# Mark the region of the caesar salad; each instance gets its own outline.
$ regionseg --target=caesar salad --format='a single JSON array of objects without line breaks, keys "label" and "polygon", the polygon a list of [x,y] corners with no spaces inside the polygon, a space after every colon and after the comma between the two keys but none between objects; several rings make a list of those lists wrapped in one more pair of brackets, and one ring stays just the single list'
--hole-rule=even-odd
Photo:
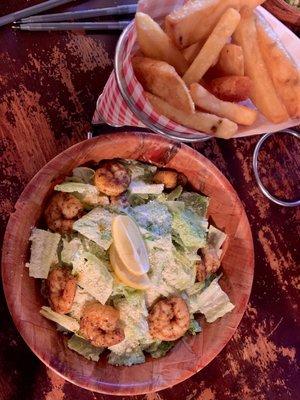
[{"label": "caesar salad", "polygon": [[209,223],[207,216],[209,198],[193,191],[184,175],[169,169],[160,169],[152,165],[133,160],[103,160],[95,167],[82,166],[74,169],[71,176],[66,177],[54,187],[54,192],[46,205],[40,225],[32,230],[30,260],[26,265],[31,277],[41,280],[41,292],[47,302],[40,310],[41,315],[57,323],[57,329],[66,335],[67,347],[88,359],[97,362],[101,353],[108,349],[108,362],[113,365],[126,366],[143,363],[147,354],[154,358],[163,357],[183,336],[201,333],[201,326],[198,316],[203,316],[209,324],[233,310],[234,306],[218,282],[221,275],[219,271],[226,234]]}]

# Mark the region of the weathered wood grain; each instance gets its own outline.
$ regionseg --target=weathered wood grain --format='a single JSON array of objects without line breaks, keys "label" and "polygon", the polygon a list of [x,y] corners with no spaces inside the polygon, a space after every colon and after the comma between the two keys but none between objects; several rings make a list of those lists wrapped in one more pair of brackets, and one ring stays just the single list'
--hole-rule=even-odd
[{"label": "weathered wood grain", "polygon": [[[248,308],[234,337],[217,358],[200,372],[185,382],[156,394],[131,398],[150,400],[275,400],[299,399],[300,387],[297,349],[300,344],[298,332],[300,327],[299,308],[299,209],[286,209],[270,203],[260,192],[255,182],[251,166],[253,150],[258,138],[253,137],[229,141],[213,140],[195,146],[199,151],[211,160],[226,176],[239,194],[250,222],[255,246],[255,272],[253,289]],[[0,198],[0,232],[2,240],[7,220],[22,190],[34,174],[50,159],[64,149],[84,138],[92,116],[96,99],[112,68],[112,60],[117,34],[85,36],[81,33],[38,33],[14,32],[8,28],[1,28],[0,33]],[[95,400],[108,400],[114,397],[92,393],[68,383],[45,367],[32,353],[20,337],[12,322],[1,290],[0,309],[0,400]],[[261,162],[269,181],[268,185],[279,196],[299,196],[300,179],[299,164],[300,144],[294,139],[279,134],[261,154]],[[38,2],[40,0],[11,0],[0,4],[1,15]],[[82,8],[91,2],[76,2],[73,7]],[[107,5],[112,3],[108,0],[100,4]]]}]

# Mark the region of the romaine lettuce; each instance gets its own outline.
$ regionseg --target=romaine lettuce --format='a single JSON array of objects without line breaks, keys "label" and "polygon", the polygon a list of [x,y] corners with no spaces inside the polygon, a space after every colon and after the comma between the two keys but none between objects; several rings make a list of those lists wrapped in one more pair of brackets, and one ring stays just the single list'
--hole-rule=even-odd
[{"label": "romaine lettuce", "polygon": [[102,352],[103,352],[104,348],[102,348],[96,347],[92,345],[86,340],[76,335],[74,335],[68,340],[67,344],[70,349],[76,352],[84,357],[89,360],[95,361],[95,362],[99,361],[99,357]]},{"label": "romaine lettuce", "polygon": [[101,260],[92,254],[85,252],[80,258],[73,260],[73,273],[78,275],[78,279],[77,283],[87,292],[102,304],[106,303],[112,292],[113,284],[113,278],[111,274],[108,269],[108,266]]},{"label": "romaine lettuce", "polygon": [[132,208],[128,211],[130,215],[134,218],[139,226],[144,228],[151,232],[154,235],[159,236],[163,236],[171,232],[172,218],[169,212],[167,207],[162,203],[155,201],[151,201],[146,204],[137,206]]},{"label": "romaine lettuce", "polygon": [[79,329],[79,325],[78,321],[71,317],[67,315],[63,315],[58,313],[54,311],[49,307],[43,306],[40,311],[40,314],[46,318],[57,323],[58,324],[62,327],[69,331],[76,333]]},{"label": "romaine lettuce", "polygon": [[227,237],[226,233],[223,232],[212,225],[210,225],[208,231],[207,240],[207,244],[212,247],[215,248],[219,257],[221,256],[222,252],[221,248],[224,242]]},{"label": "romaine lettuce", "polygon": [[151,181],[153,176],[155,173],[157,169],[157,167],[153,165],[145,164],[135,160],[122,160],[122,162],[125,166],[130,172],[131,176],[131,180],[135,180],[138,179],[147,182]]},{"label": "romaine lettuce", "polygon": [[190,312],[193,313],[200,312],[205,315],[207,322],[213,322],[220,317],[232,310],[234,306],[230,301],[228,296],[221,288],[218,282],[219,278],[215,278],[208,287],[201,291],[197,294],[190,296]]},{"label": "romaine lettuce", "polygon": [[93,185],[84,183],[72,182],[64,182],[54,187],[55,190],[58,191],[69,193],[73,193],[75,192],[86,195],[98,195],[99,191],[97,187]]},{"label": "romaine lettuce", "polygon": [[109,353],[108,362],[109,364],[119,366],[131,366],[135,364],[140,364],[145,362],[145,357],[143,351],[139,348],[141,347],[137,347],[130,352],[121,354],[114,353],[112,350],[110,354]]},{"label": "romaine lettuce", "polygon": [[162,341],[163,342],[158,341],[156,342],[155,342],[145,350],[148,353],[154,358],[159,358],[165,356],[169,350],[173,348],[175,346],[176,342],[172,342]]},{"label": "romaine lettuce", "polygon": [[207,228],[208,224],[207,220],[202,219],[192,211],[188,209],[178,213],[173,214],[172,230],[173,228],[174,238],[179,237],[183,244],[184,248],[194,249],[198,249],[205,246],[206,242]]},{"label": "romaine lettuce", "polygon": [[130,184],[128,189],[131,194],[146,195],[158,195],[162,193],[164,188],[164,184],[149,184],[142,181],[132,181]]},{"label": "romaine lettuce", "polygon": [[189,329],[188,329],[187,333],[192,335],[196,335],[198,333],[202,331],[202,329],[200,325],[197,320],[196,320],[193,318],[191,318],[190,323]]},{"label": "romaine lettuce", "polygon": [[185,204],[185,208],[189,209],[196,214],[201,218],[205,218],[209,202],[209,198],[201,195],[195,192],[184,192],[180,195],[179,200],[184,202]]},{"label": "romaine lettuce", "polygon": [[167,195],[166,196],[166,200],[169,201],[173,201],[178,199],[182,193],[183,189],[182,186],[177,186],[176,188]]},{"label": "romaine lettuce", "polygon": [[124,329],[125,339],[121,342],[109,348],[113,353],[122,356],[131,352],[138,348],[144,337],[148,335],[149,331],[147,320],[148,313],[145,302],[145,298],[143,292],[136,291],[130,294],[125,298],[116,298],[114,301],[114,306],[120,311],[120,319]]},{"label": "romaine lettuce", "polygon": [[195,283],[196,273],[196,269],[194,264],[186,258],[183,254],[175,250],[169,255],[169,260],[164,267],[162,274],[163,278],[167,285],[173,287],[178,290],[182,291],[190,287]]},{"label": "romaine lettuce", "polygon": [[58,257],[57,252],[59,243],[61,238],[60,234],[47,231],[41,229],[33,228],[29,241],[30,239],[31,243],[31,249],[30,262],[25,264],[29,269],[29,276],[36,278],[45,279],[48,277],[49,271],[51,266],[58,263]]},{"label": "romaine lettuce", "polygon": [[90,184],[92,184],[94,179],[95,172],[93,169],[85,167],[78,167],[74,169],[72,174],[73,174],[71,178],[76,178],[76,181],[79,182]]},{"label": "romaine lettuce", "polygon": [[108,210],[102,207],[97,207],[85,215],[81,218],[74,222],[73,229],[89,239],[92,240],[100,246],[105,250],[108,250],[112,241],[111,226],[112,220],[115,214]]},{"label": "romaine lettuce", "polygon": [[69,313],[71,317],[75,318],[76,320],[80,320],[80,319],[82,315],[83,309],[86,303],[90,301],[96,300],[96,299],[83,289],[81,287],[77,286],[75,295],[71,309]]},{"label": "romaine lettuce", "polygon": [[84,251],[82,243],[80,239],[78,238],[74,238],[70,241],[66,240],[68,239],[63,238],[63,245],[61,253],[61,261],[64,263],[68,264],[72,264],[76,256],[80,256],[83,252]]}]

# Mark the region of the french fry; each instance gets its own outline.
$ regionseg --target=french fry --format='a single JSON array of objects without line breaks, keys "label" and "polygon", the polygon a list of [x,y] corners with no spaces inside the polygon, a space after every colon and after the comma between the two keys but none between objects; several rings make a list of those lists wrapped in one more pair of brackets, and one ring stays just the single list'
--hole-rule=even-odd
[{"label": "french fry", "polygon": [[163,61],[160,61],[144,57],[133,57],[132,62],[133,68],[137,78],[142,85],[144,89],[158,96],[166,101],[171,105],[182,110],[187,113],[193,113],[195,110],[194,104],[188,89],[183,81],[177,73],[174,67]]},{"label": "french fry", "polygon": [[231,75],[244,76],[244,62],[243,51],[241,47],[231,43],[227,43],[223,48],[220,54],[219,60],[216,66],[220,72],[224,75]]},{"label": "french fry", "polygon": [[189,0],[184,6],[170,13],[165,20],[165,24],[166,32],[176,45],[179,48],[184,48],[208,37],[221,17],[227,9],[231,7],[239,9],[240,5],[240,0]]},{"label": "french fry", "polygon": [[183,75],[187,68],[188,64],[185,58],[172,42],[165,32],[161,28],[151,17],[143,13],[137,12],[135,17],[135,21],[137,33],[137,40],[140,48],[145,56],[167,62],[169,64],[173,66],[180,75]]},{"label": "french fry", "polygon": [[300,117],[300,70],[291,58],[277,36],[268,23],[261,18],[256,22],[259,47],[271,78],[277,92],[284,104],[290,116],[294,118]]},{"label": "french fry", "polygon": [[215,114],[222,117],[226,118],[239,124],[248,126],[252,125],[255,121],[257,117],[257,111],[235,103],[227,102],[220,100],[210,93],[203,87],[197,83],[192,83],[190,89],[191,95],[196,105],[200,108],[204,110]]},{"label": "french fry", "polygon": [[252,85],[250,93],[250,98],[256,106],[268,120],[275,123],[279,123],[288,119],[288,115],[285,107],[276,92],[274,86],[263,59],[259,47],[257,37],[257,33],[253,11],[246,7],[241,10],[241,21],[233,36],[234,42],[242,47],[244,56],[245,68],[245,74],[250,77],[252,81]]},{"label": "french fry", "polygon": [[226,43],[228,39],[234,32],[240,20],[240,14],[234,8],[229,8],[222,16],[197,56],[184,75],[183,78],[187,85],[190,85],[191,83],[198,82],[217,59],[222,49]]},{"label": "french fry", "polygon": [[163,100],[156,96],[148,92],[144,92],[146,97],[156,111],[160,114],[165,116],[171,120],[188,127],[196,130],[222,138],[230,138],[236,133],[238,128],[237,124],[225,118],[220,118],[215,115],[196,111],[194,114],[188,114],[180,110],[173,107],[169,104]]},{"label": "french fry", "polygon": [[204,43],[205,42],[200,41],[198,42],[193,44],[186,48],[182,50],[182,53],[190,66],[194,60],[195,59]]},{"label": "french fry", "polygon": [[218,98],[225,101],[236,102],[244,101],[249,98],[251,91],[252,82],[250,78],[246,76],[227,76],[223,77],[216,78],[210,81],[208,85],[208,89]]},{"label": "french fry", "polygon": [[250,8],[253,9],[254,9],[265,2],[267,0],[240,0],[240,6],[241,8],[245,6]]}]

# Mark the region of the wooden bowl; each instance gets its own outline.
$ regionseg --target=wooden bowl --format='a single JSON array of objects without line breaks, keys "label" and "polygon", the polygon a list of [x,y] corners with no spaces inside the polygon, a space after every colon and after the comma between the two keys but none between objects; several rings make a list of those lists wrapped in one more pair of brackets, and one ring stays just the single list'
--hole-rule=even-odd
[{"label": "wooden bowl", "polygon": [[292,27],[300,29],[300,9],[294,6],[289,5],[285,0],[268,0],[263,3],[264,7],[276,17],[283,22],[290,25]]},{"label": "wooden bowl", "polygon": [[[41,169],[26,187],[18,201],[8,223],[4,241],[2,265],[3,285],[8,306],[16,326],[27,344],[38,357],[49,367],[74,384],[98,392],[119,395],[134,395],[161,390],[187,379],[208,364],[224,347],[235,331],[245,311],[252,285],[254,264],[253,243],[250,228],[244,209],[236,193],[228,181],[212,163],[200,154],[183,144],[175,143],[153,134],[131,133],[122,133],[106,135],[79,143],[68,149],[56,157]],[[29,238],[32,227],[36,225],[42,212],[45,199],[52,192],[53,184],[57,179],[70,173],[73,168],[90,161],[98,161],[115,157],[139,160],[173,168],[185,174],[196,190],[202,192],[210,197],[209,213],[217,227],[224,229],[229,236],[228,249],[223,260],[223,273],[221,284],[236,307],[233,311],[212,324],[203,323],[203,332],[196,336],[190,336],[180,340],[173,350],[162,359],[148,359],[145,364],[128,367],[109,366],[104,356],[99,363],[90,362],[67,348],[64,336],[56,330],[55,324],[40,316],[39,311],[44,302],[40,293],[40,282],[29,277],[25,264],[29,256]]]}]

